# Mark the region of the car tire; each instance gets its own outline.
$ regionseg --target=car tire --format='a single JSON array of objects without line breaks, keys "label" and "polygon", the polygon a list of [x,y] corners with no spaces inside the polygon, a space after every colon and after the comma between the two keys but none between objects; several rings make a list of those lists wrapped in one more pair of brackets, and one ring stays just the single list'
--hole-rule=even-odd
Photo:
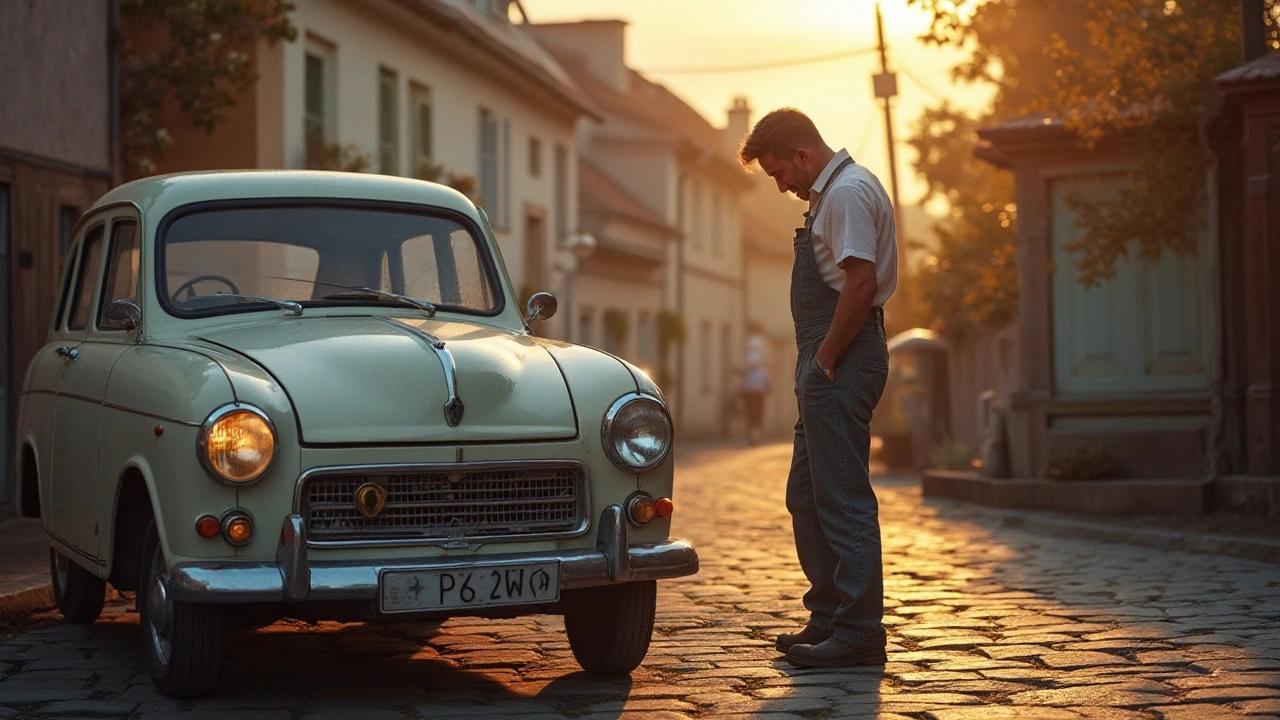
[{"label": "car tire", "polygon": [[656,581],[640,581],[565,591],[562,602],[566,632],[574,657],[585,671],[599,675],[626,675],[639,666],[647,652],[654,626],[656,606]]},{"label": "car tire", "polygon": [[169,593],[170,578],[159,541],[155,521],[152,520],[146,532],[140,585],[137,594],[143,657],[154,684],[161,693],[175,698],[188,699],[209,695],[217,688],[220,677],[224,633],[222,610],[214,605],[187,603],[173,599]]},{"label": "car tire", "polygon": [[55,549],[50,548],[50,565],[52,590],[56,606],[67,621],[76,624],[92,624],[101,614],[105,600],[105,581],[83,568]]}]

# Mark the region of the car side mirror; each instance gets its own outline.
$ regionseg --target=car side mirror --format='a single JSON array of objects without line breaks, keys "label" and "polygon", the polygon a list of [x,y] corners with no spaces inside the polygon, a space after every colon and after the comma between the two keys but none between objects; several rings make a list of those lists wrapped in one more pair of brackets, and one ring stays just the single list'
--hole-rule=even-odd
[{"label": "car side mirror", "polygon": [[527,332],[534,319],[549,319],[555,315],[558,308],[558,302],[552,294],[547,292],[538,292],[529,298],[526,307],[527,320],[523,326]]},{"label": "car side mirror", "polygon": [[107,310],[107,318],[115,322],[121,323],[125,329],[140,329],[141,321],[141,309],[133,300],[126,298],[120,298],[111,302]]}]

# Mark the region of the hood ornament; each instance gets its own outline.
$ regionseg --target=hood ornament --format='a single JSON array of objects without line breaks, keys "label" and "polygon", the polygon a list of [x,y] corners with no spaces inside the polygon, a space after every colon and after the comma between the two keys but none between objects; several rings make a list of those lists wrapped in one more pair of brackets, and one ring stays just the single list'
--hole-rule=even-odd
[{"label": "hood ornament", "polygon": [[389,318],[378,318],[381,320],[402,330],[407,331],[424,343],[434,352],[441,363],[447,385],[448,399],[443,408],[446,423],[451,427],[457,427],[461,422],[465,407],[458,394],[456,365],[452,354],[445,346],[445,342],[420,329]]},{"label": "hood ornament", "polygon": [[454,396],[444,405],[444,413],[447,424],[451,427],[455,427],[459,425],[461,421],[465,407],[462,401],[458,397]]}]

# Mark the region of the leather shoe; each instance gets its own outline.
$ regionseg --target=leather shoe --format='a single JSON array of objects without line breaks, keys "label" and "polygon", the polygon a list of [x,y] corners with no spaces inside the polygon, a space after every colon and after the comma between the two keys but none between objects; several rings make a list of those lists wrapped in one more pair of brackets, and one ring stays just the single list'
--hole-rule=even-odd
[{"label": "leather shoe", "polygon": [[811,626],[807,626],[799,633],[781,634],[776,639],[775,647],[779,652],[786,653],[794,646],[800,644],[813,645],[823,642],[832,636],[832,630],[824,630]]},{"label": "leather shoe", "polygon": [[816,644],[796,644],[787,651],[786,660],[792,665],[798,667],[848,667],[881,666],[886,664],[888,658],[883,644],[860,645],[848,644],[833,637]]}]

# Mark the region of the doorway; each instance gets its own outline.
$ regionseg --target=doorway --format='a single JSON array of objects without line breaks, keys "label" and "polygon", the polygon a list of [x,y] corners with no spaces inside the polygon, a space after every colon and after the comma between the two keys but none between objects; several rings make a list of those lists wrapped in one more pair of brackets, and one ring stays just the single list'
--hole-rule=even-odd
[{"label": "doorway", "polygon": [[10,432],[10,391],[8,387],[12,352],[14,345],[10,332],[10,271],[9,253],[10,219],[10,186],[0,182],[0,338],[4,339],[3,350],[0,354],[0,506],[7,504],[15,497],[8,481],[8,473],[12,465],[8,443]]}]

